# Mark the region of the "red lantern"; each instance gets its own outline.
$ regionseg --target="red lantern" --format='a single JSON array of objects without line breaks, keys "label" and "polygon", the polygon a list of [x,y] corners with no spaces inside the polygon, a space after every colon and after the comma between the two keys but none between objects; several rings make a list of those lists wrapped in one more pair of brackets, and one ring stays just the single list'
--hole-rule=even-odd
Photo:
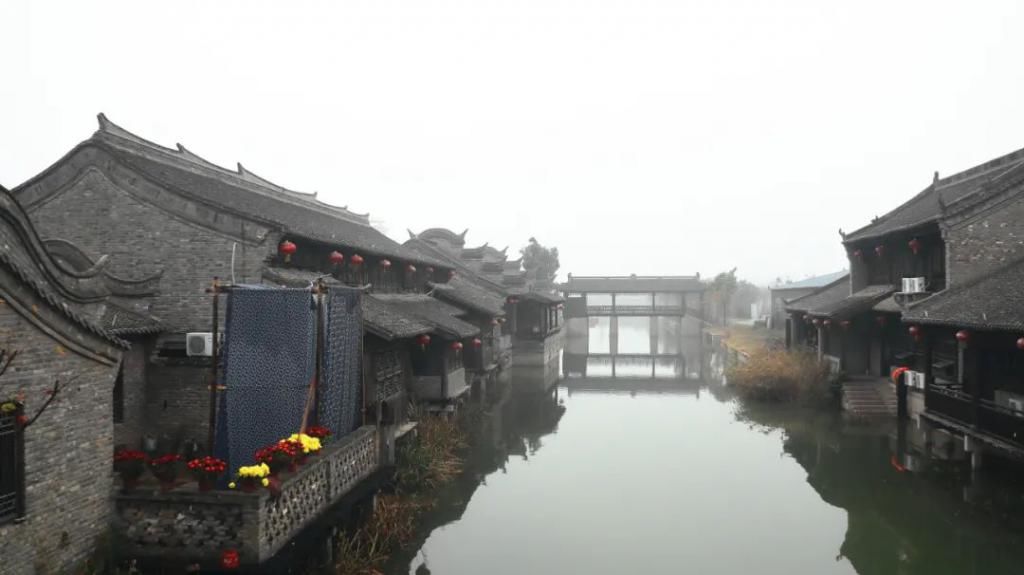
[{"label": "red lantern", "polygon": [[448,278],[450,279],[454,279],[456,275],[456,274],[455,270],[450,270],[448,274]]},{"label": "red lantern", "polygon": [[887,321],[886,317],[884,315],[880,315],[875,318],[878,325],[883,327],[886,325]]},{"label": "red lantern", "polygon": [[482,340],[479,338],[475,338],[472,340],[472,344],[474,348],[479,349],[482,345]]},{"label": "red lantern", "polygon": [[492,326],[496,326],[499,325],[500,322],[498,318],[495,318],[491,320],[491,324]]},{"label": "red lantern", "polygon": [[344,260],[344,255],[338,251],[332,251],[329,255],[329,259],[330,263],[336,266],[341,264]]},{"label": "red lantern", "polygon": [[1017,349],[1024,350],[1024,337],[1020,337],[1016,342]]},{"label": "red lantern", "polygon": [[350,263],[354,266],[359,266],[363,264],[364,260],[364,258],[358,254],[354,254],[350,259]]},{"label": "red lantern", "polygon": [[921,246],[921,242],[916,238],[914,238],[907,243],[914,255],[918,254]]},{"label": "red lantern", "polygon": [[221,568],[227,570],[234,570],[239,568],[240,564],[240,559],[239,552],[234,549],[229,549],[222,552],[221,561]]},{"label": "red lantern", "polygon": [[857,259],[858,261],[862,261],[863,259],[863,254],[862,250],[858,249],[857,249],[853,251],[853,257]]},{"label": "red lantern", "polygon": [[386,270],[390,269],[392,265],[391,261],[387,259],[384,259],[380,261],[381,268],[382,267]]},{"label": "red lantern", "polygon": [[30,420],[27,416],[23,414],[19,414],[16,418],[16,422],[19,426],[23,427],[27,426]]},{"label": "red lantern", "polygon": [[419,346],[424,350],[428,344],[429,345],[431,341],[431,337],[426,334],[422,334],[417,337],[416,341]]},{"label": "red lantern", "polygon": [[884,255],[885,250],[885,246],[883,245],[879,245],[875,247],[875,252],[878,257],[883,257]]},{"label": "red lantern", "polygon": [[410,264],[408,265],[407,266],[407,271],[410,273],[416,273],[417,269],[414,265]]},{"label": "red lantern", "polygon": [[845,330],[849,328],[851,324],[852,323],[848,320],[842,320],[840,324],[843,329]]},{"label": "red lantern", "polygon": [[816,318],[812,320],[812,323],[816,326],[820,326],[821,324],[821,320]]},{"label": "red lantern", "polygon": [[965,330],[960,330],[956,332],[955,336],[958,342],[965,344],[967,344],[970,338],[969,331]]},{"label": "red lantern", "polygon": [[825,319],[823,323],[824,327],[830,327],[832,322],[831,321],[830,319]]},{"label": "red lantern", "polygon": [[434,272],[435,271],[433,267],[432,266],[428,266],[425,270],[428,275],[432,275]]},{"label": "red lantern", "polygon": [[519,300],[516,296],[511,296],[507,298],[507,303],[512,304],[517,304]]},{"label": "red lantern", "polygon": [[456,341],[451,344],[451,348],[455,351],[458,352],[462,350],[464,346],[463,346],[462,342]]},{"label": "red lantern", "polygon": [[292,242],[288,240],[284,240],[279,246],[279,253],[284,256],[285,262],[289,262],[291,257],[297,250],[297,246]]},{"label": "red lantern", "polygon": [[916,326],[910,326],[908,330],[910,334],[915,341],[919,341],[921,336],[919,327],[915,325]]}]

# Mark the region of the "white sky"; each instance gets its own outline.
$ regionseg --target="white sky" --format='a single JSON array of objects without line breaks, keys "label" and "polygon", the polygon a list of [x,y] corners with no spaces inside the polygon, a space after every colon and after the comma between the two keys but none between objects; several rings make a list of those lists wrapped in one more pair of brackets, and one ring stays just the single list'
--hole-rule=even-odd
[{"label": "white sky", "polygon": [[367,213],[393,238],[404,242],[407,228],[470,228],[469,243],[519,247],[531,236],[561,249],[563,273],[713,273],[736,266],[741,276],[761,282],[833,271],[846,265],[837,229],[854,230],[928,185],[934,170],[947,174],[1024,146],[1024,2],[854,1],[532,1],[186,2],[111,2],[2,0],[0,11],[0,183],[12,188],[52,163],[96,129],[96,113],[165,146],[177,143],[229,168],[237,162],[279,184]]}]

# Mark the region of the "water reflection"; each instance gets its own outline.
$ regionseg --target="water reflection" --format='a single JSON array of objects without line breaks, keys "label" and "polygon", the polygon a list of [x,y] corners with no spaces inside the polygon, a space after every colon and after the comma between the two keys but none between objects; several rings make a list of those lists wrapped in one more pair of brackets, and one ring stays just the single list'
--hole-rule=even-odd
[{"label": "water reflection", "polygon": [[[429,516],[418,540],[389,566],[388,573],[480,574],[561,573],[619,574],[640,570],[647,573],[915,575],[1019,573],[1024,562],[1024,497],[1017,472],[995,466],[973,474],[963,459],[962,446],[947,436],[914,423],[867,425],[845,421],[840,414],[779,407],[743,408],[720,381],[667,381],[643,375],[638,378],[595,376],[587,357],[587,377],[572,377],[568,359],[581,349],[578,332],[568,337],[562,373],[568,376],[546,393],[527,395],[505,392],[493,397],[465,475],[441,494],[439,508]],[[721,369],[721,356],[711,353],[707,371]]]},{"label": "water reflection", "polygon": [[567,322],[568,341],[566,345],[562,373],[567,378],[685,379],[698,380],[703,378],[707,360],[704,351],[697,321],[691,318],[672,316],[634,316],[618,317],[596,316],[588,318],[570,318]]}]

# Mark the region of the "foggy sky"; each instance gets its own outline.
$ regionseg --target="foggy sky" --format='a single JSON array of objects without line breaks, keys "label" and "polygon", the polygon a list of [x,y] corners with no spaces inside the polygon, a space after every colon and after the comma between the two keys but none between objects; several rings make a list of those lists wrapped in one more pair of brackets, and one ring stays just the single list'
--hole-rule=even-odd
[{"label": "foggy sky", "polygon": [[239,161],[254,172],[291,189],[320,192],[321,199],[367,213],[391,237],[404,242],[407,228],[469,228],[468,242],[517,249],[531,236],[560,248],[564,273],[712,274],[736,266],[740,276],[760,282],[831,272],[846,266],[837,229],[855,230],[929,185],[933,171],[951,173],[1024,146],[1024,34],[1024,2],[728,1],[532,1],[186,2],[108,2],[4,0],[0,8],[0,184],[13,187],[54,162],[95,130],[97,113],[159,144],[180,144],[226,167]]}]

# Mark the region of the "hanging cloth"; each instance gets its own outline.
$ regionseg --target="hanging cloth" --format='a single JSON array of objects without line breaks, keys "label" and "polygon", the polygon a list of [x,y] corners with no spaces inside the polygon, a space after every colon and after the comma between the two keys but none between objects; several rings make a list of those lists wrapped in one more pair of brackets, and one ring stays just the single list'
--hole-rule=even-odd
[{"label": "hanging cloth", "polygon": [[362,423],[362,375],[360,367],[363,331],[361,297],[361,290],[331,285],[327,293],[322,381],[318,389],[319,422],[330,429],[339,438],[359,427]]},{"label": "hanging cloth", "polygon": [[309,289],[268,288],[261,286],[237,286],[228,296],[223,353],[222,383],[227,387],[221,394],[218,423],[217,454],[222,457],[226,454],[230,472],[255,462],[255,451],[299,431],[303,417],[308,391],[315,375],[316,308]]}]

